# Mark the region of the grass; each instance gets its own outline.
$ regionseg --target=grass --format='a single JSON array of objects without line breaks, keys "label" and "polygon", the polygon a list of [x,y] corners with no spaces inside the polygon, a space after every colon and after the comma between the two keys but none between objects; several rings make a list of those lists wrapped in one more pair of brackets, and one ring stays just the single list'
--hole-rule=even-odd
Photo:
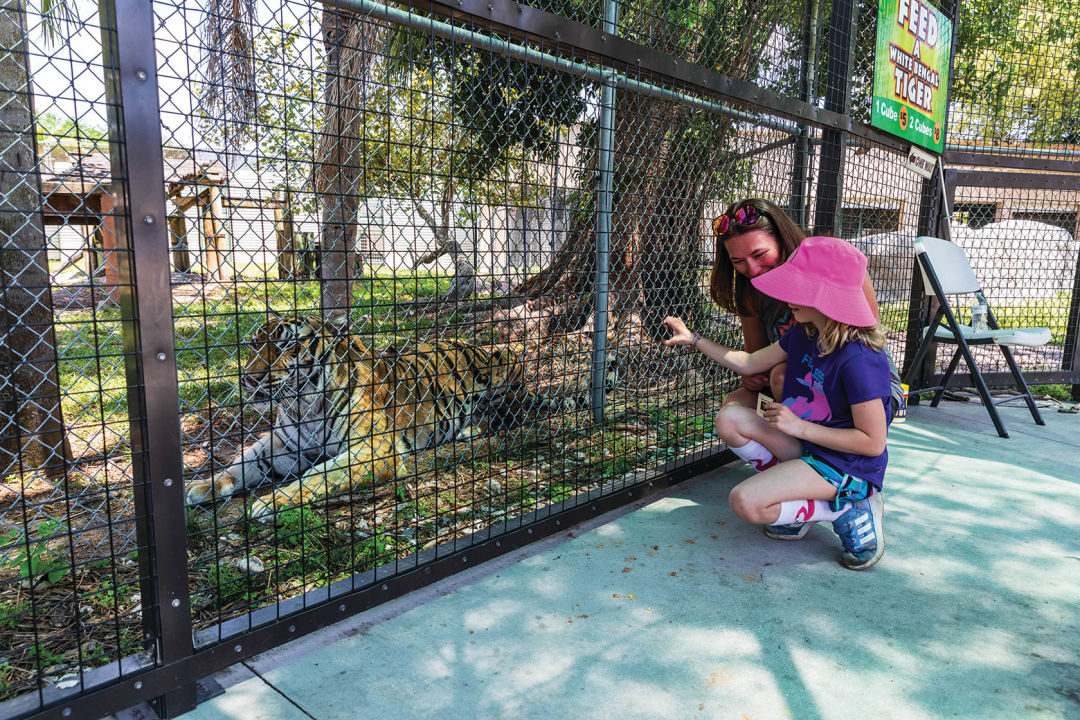
[{"label": "grass", "polygon": [[[992,303],[991,308],[1001,328],[1010,329],[1030,327],[1048,327],[1051,331],[1051,343],[1059,345],[1064,343],[1069,317],[1071,293],[1062,291],[1057,293],[1051,298],[1032,298],[1006,303]],[[879,309],[883,322],[890,331],[906,331],[908,316],[908,303],[883,303]],[[963,324],[970,324],[970,303],[963,303],[959,309],[957,320]]]}]

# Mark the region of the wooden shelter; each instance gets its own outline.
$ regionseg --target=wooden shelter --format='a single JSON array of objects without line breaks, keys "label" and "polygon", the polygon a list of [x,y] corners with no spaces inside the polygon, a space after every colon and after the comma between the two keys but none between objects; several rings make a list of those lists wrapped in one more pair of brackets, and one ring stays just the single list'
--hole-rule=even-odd
[{"label": "wooden shelter", "polygon": [[[110,159],[102,152],[92,152],[84,155],[66,155],[43,165],[52,171],[42,171],[43,221],[47,225],[89,226],[90,244],[84,251],[91,272],[104,265],[104,289],[107,294],[120,283],[116,255],[116,218]],[[164,155],[166,192],[170,201],[168,222],[174,265],[178,271],[189,271],[192,265],[188,241],[185,212],[194,206],[201,221],[201,243],[196,249],[202,253],[202,265],[206,274],[218,280],[228,279],[228,264],[223,260],[228,240],[225,228],[225,212],[222,187],[228,179],[225,167],[218,162],[198,163],[189,151],[166,151]]]}]

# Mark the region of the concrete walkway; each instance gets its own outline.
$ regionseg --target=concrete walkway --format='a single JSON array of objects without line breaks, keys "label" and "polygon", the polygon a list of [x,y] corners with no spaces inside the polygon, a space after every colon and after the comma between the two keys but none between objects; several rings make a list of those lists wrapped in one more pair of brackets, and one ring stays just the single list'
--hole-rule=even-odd
[{"label": "concrete walkway", "polygon": [[215,676],[227,691],[182,717],[187,720],[236,718],[295,719],[670,718],[1080,718],[1080,417],[1045,409],[1047,428],[1036,427],[1025,409],[1002,409],[1012,439],[998,439],[982,406],[948,402],[938,409],[912,408],[910,420],[890,431],[891,462],[885,485],[887,553],[875,569],[857,574],[837,564],[839,541],[827,525],[815,527],[801,543],[774,542],[734,517],[725,499],[730,488],[750,473],[746,466],[722,468],[653,499],[452,578],[243,663]]}]

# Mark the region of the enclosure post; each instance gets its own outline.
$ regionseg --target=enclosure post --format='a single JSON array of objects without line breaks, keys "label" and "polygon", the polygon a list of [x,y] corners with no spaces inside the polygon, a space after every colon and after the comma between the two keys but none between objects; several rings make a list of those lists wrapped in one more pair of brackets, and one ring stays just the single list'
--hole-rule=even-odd
[{"label": "enclosure post", "polygon": [[[928,300],[924,292],[922,274],[917,261],[912,268],[904,361],[901,370],[901,377],[907,376],[922,338],[922,327],[936,313],[938,301],[932,297]],[[917,236],[932,235],[940,230],[940,219],[944,202],[939,181],[932,177],[921,182],[921,201],[917,223]],[[934,342],[924,357],[921,370],[912,378],[916,384],[925,384],[924,378],[932,376],[936,365],[937,346]],[[919,405],[918,393],[909,396],[909,405]],[[952,183],[955,190],[955,179],[950,173],[950,177],[942,182]]]},{"label": "enclosure post", "polygon": [[187,245],[187,234],[186,219],[184,213],[175,213],[169,216],[168,222],[171,248],[174,267],[180,272],[186,272],[190,270],[191,264],[190,251]]},{"label": "enclosure post", "polygon": [[[851,65],[852,37],[857,19],[857,9],[853,0],[835,0],[832,5],[829,23],[829,49],[826,82],[825,109],[847,115],[850,107],[850,91],[849,70]],[[844,157],[847,133],[839,129],[829,127],[823,130],[814,232],[820,234],[839,236],[842,228],[839,210],[843,191]]]},{"label": "enclosure post", "polygon": [[[616,86],[614,70],[609,70],[605,75],[601,88],[601,103],[598,134],[598,154],[599,184],[596,211],[596,266],[595,273],[593,349],[590,403],[594,422],[603,423],[606,382],[609,270],[614,152],[614,113]],[[617,0],[605,0],[604,19],[604,31],[612,35],[616,33],[618,7]]]},{"label": "enclosure post", "polygon": [[[810,177],[810,161],[812,146],[810,142],[810,128],[804,121],[800,126],[798,137],[793,146],[793,161],[791,191],[789,206],[791,218],[801,227],[805,227],[808,221],[809,203],[808,189]],[[807,6],[807,12],[804,21],[804,45],[801,71],[802,89],[801,96],[804,101],[811,102],[816,88],[817,44],[819,0],[811,0]]]},{"label": "enclosure post", "polygon": [[[108,112],[113,185],[116,197],[117,239],[129,409],[137,537],[141,576],[141,604],[147,645],[154,649],[157,664],[175,663],[194,654],[188,583],[186,517],[184,502],[178,392],[169,267],[169,246],[152,5],[142,0],[106,0],[101,3],[102,51]],[[191,683],[155,700],[159,714],[170,718],[195,706],[195,688]]]},{"label": "enclosure post", "polygon": [[[1064,351],[1062,365],[1063,369],[1075,375],[1080,373],[1080,334],[1080,257],[1078,257],[1072,285],[1071,298],[1063,347]],[[1071,388],[1071,399],[1080,401],[1080,384],[1074,383]]]},{"label": "enclosure post", "polygon": [[222,281],[228,280],[230,276],[228,262],[224,257],[221,246],[222,242],[225,238],[224,225],[224,219],[225,215],[221,187],[215,184],[210,184],[207,188],[206,212],[203,217],[204,249],[204,267],[207,274],[217,280]]},{"label": "enclosure post", "polygon": [[101,195],[100,206],[102,230],[103,252],[103,261],[105,268],[105,277],[106,293],[112,301],[116,302],[120,279],[117,260],[116,218],[114,212],[114,193],[106,192]]},{"label": "enclosure post", "polygon": [[276,197],[274,211],[278,274],[279,279],[285,280],[294,276],[296,264],[294,226],[291,205],[291,191],[286,187],[280,199]]}]

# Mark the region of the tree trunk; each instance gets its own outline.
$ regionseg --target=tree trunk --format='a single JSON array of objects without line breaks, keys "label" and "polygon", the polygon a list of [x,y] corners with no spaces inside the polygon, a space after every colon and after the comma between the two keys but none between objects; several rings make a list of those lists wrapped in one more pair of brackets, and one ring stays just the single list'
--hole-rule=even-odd
[{"label": "tree trunk", "polygon": [[363,114],[370,66],[376,57],[374,50],[384,34],[384,27],[368,18],[347,13],[327,3],[323,9],[322,26],[326,70],[325,83],[326,89],[325,124],[319,140],[316,188],[322,213],[321,252],[321,309],[324,316],[348,312],[351,301],[351,281],[356,271],[357,214],[360,194],[359,177],[363,164],[358,155],[361,143]]},{"label": "tree trunk", "polygon": [[0,189],[0,291],[3,295],[3,307],[0,311],[0,480],[25,468],[41,469],[52,479],[62,478],[70,452],[65,434],[60,403],[56,349],[46,241],[41,216],[40,179],[37,166],[36,133],[25,45],[24,7],[22,0],[0,0],[0,45],[7,51],[0,56]]},{"label": "tree trunk", "polygon": [[[706,201],[714,195],[733,124],[729,118],[620,89],[615,100],[613,209],[609,270],[609,309],[615,321],[634,313],[642,319],[647,333],[658,334],[664,315],[678,314],[693,325],[706,303],[702,292],[701,221]],[[566,241],[549,266],[515,290],[529,298],[566,297],[566,302],[549,331],[578,329],[589,320],[595,260],[596,144],[581,164],[583,181]],[[702,35],[708,47],[679,51],[674,44],[683,31],[674,24],[649,15],[645,21],[653,27],[637,30],[657,46],[671,45],[671,52],[682,52],[701,65],[716,67],[735,78],[749,80],[756,76],[764,44],[775,24],[759,19],[759,7],[751,1],[743,9],[747,23],[726,17],[725,25],[748,28],[739,42],[719,42],[709,34]]]},{"label": "tree trunk", "polygon": [[[715,123],[709,150],[675,140],[694,123],[702,123],[700,112],[665,101],[622,91],[616,96],[615,123],[615,175],[609,270],[609,308],[615,319],[639,313],[649,333],[657,333],[666,314],[678,314],[691,323],[703,307],[699,281],[701,217],[711,184],[712,170],[722,154],[730,123]],[[566,302],[548,329],[553,332],[573,331],[585,325],[593,311],[591,302],[595,261],[595,216],[593,205],[596,187],[594,182],[581,189],[566,241],[549,266],[517,290],[529,298],[566,297]],[[595,151],[586,166],[585,177],[594,177]]]}]

